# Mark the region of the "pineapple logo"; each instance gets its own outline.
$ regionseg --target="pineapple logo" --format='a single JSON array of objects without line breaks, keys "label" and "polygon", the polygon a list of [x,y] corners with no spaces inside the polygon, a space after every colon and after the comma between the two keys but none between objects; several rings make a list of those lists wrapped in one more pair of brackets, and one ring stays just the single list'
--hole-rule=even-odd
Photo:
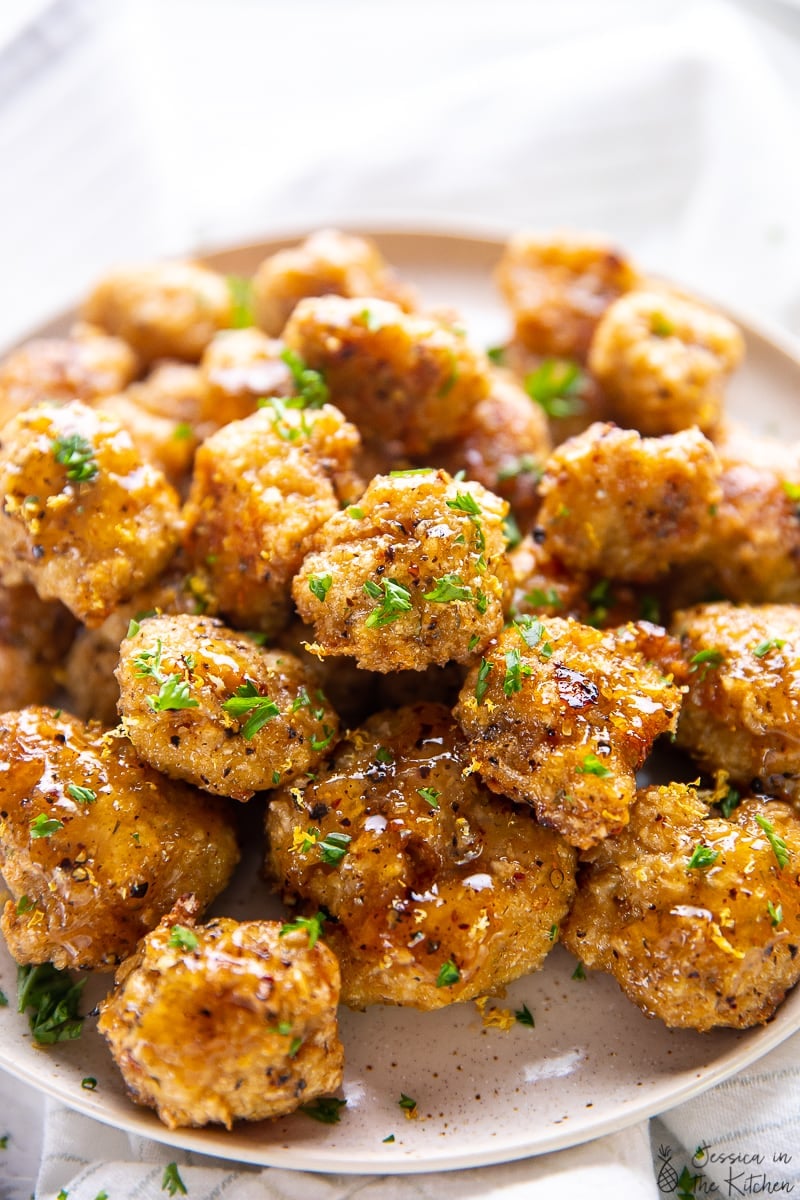
[{"label": "pineapple logo", "polygon": [[660,1191],[667,1194],[674,1193],[678,1186],[679,1176],[671,1161],[673,1152],[671,1147],[660,1145],[658,1153],[658,1158],[661,1164],[657,1178],[657,1185]]}]

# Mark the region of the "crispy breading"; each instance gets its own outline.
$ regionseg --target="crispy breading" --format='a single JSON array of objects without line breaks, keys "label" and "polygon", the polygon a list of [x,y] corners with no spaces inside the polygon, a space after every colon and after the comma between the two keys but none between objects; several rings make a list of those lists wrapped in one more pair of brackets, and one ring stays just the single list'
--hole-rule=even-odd
[{"label": "crispy breading", "polygon": [[204,387],[204,398],[202,412],[204,419],[220,427],[231,421],[243,419],[257,410],[259,399],[272,396],[289,397],[295,392],[292,373],[281,355],[284,350],[283,343],[267,336],[259,330],[253,327],[219,332],[205,349],[200,366],[200,372]]}]

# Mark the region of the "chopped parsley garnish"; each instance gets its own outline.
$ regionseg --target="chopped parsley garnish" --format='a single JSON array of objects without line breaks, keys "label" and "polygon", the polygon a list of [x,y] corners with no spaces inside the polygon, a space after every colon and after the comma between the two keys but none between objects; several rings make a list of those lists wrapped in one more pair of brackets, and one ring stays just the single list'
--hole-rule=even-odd
[{"label": "chopped parsley garnish", "polygon": [[0,1150],[7,1150],[10,1138],[10,1134],[5,1134],[0,1137]]},{"label": "chopped parsley garnish", "polygon": [[475,598],[475,605],[479,614],[482,615],[487,611],[488,605],[488,598],[484,592],[479,589]]},{"label": "chopped parsley garnish", "polygon": [[476,543],[481,553],[485,548],[485,539],[481,525],[482,510],[479,504],[472,494],[468,492],[457,492],[455,499],[446,501],[447,508],[462,513],[468,517],[475,530]]},{"label": "chopped parsley garnish", "polygon": [[541,648],[540,654],[546,659],[549,659],[553,653],[553,645],[549,642],[545,642]]},{"label": "chopped parsley garnish", "polygon": [[379,746],[375,754],[376,761],[382,764],[391,764],[394,760],[392,753],[386,748],[382,746]]},{"label": "chopped parsley garnish", "polygon": [[0,989],[0,1007],[8,1007],[8,999],[4,992]]},{"label": "chopped parsley garnish", "polygon": [[135,618],[131,618],[127,629],[126,638],[132,638],[139,632],[141,625]]},{"label": "chopped parsley garnish", "polygon": [[98,1082],[95,1077],[88,1076],[83,1078],[81,1082],[81,1086],[84,1090],[95,1091],[97,1087]]},{"label": "chopped parsley garnish", "polygon": [[779,903],[776,907],[771,900],[767,900],[767,911],[771,921],[772,926],[776,927],[782,923],[783,919],[783,914],[782,905]]},{"label": "chopped parsley garnish", "polygon": [[31,838],[36,839],[49,837],[65,827],[62,822],[53,818],[49,818],[44,814],[39,814],[35,819],[30,822],[30,832]]},{"label": "chopped parsley garnish", "polygon": [[332,584],[332,577],[329,573],[321,576],[312,576],[309,580],[309,590],[320,602],[324,602]]},{"label": "chopped parsley garnish", "polygon": [[468,651],[471,653],[476,648],[480,641],[480,636],[477,634],[473,634],[469,640],[468,647]]},{"label": "chopped parsley garnish", "polygon": [[785,841],[781,836],[777,834],[771,822],[766,818],[760,814],[756,814],[756,822],[765,834],[771,846],[780,869],[783,869],[788,863],[791,856]]},{"label": "chopped parsley garnish", "polygon": [[323,736],[320,738],[311,737],[310,742],[311,747],[314,752],[319,752],[327,749],[330,745],[335,733],[335,729],[323,723]]},{"label": "chopped parsley garnish", "polygon": [[79,483],[90,482],[94,480],[98,474],[99,470],[94,454],[94,449],[89,441],[78,433],[68,436],[60,436],[52,442],[52,449],[56,462],[66,467],[66,474],[69,481]]},{"label": "chopped parsley garnish", "polygon": [[540,641],[544,633],[544,625],[538,620],[527,615],[523,615],[516,620],[515,624],[517,629],[526,645],[531,649],[535,649]]},{"label": "chopped parsley garnish", "polygon": [[601,625],[607,618],[609,610],[616,601],[611,586],[611,581],[607,579],[602,579],[595,584],[589,592],[587,597],[591,607],[586,623],[594,627]]},{"label": "chopped parsley garnish", "polygon": [[434,468],[428,467],[416,467],[412,468],[392,471],[388,474],[392,478],[398,478],[414,476],[416,475],[433,473]]},{"label": "chopped parsley garnish", "polygon": [[288,1053],[288,1058],[294,1058],[299,1051],[303,1043],[303,1039],[299,1036],[294,1036],[291,1042]]},{"label": "chopped parsley garnish", "polygon": [[175,427],[172,434],[173,440],[184,441],[189,440],[193,435],[194,431],[192,425],[187,422],[179,422]]},{"label": "chopped parsley garnish", "polygon": [[475,689],[475,696],[479,705],[482,702],[488,688],[488,677],[493,668],[493,664],[483,657],[478,671]]},{"label": "chopped parsley garnish", "polygon": [[325,838],[318,843],[320,851],[320,858],[323,863],[333,866],[338,866],[348,852],[350,843],[352,839],[350,835],[335,831],[327,834]]},{"label": "chopped parsley garnish", "polygon": [[552,924],[549,930],[549,934],[548,934],[550,942],[555,942],[557,939],[559,930],[559,926],[556,924]]},{"label": "chopped parsley garnish", "polygon": [[578,773],[587,775],[590,774],[602,778],[609,776],[612,772],[605,766],[595,754],[591,753],[586,755],[582,763],[577,769]]},{"label": "chopped parsley garnish", "polygon": [[222,709],[231,716],[240,718],[250,714],[239,731],[245,740],[251,740],[260,729],[275,717],[280,715],[280,710],[276,703],[269,698],[261,695],[253,681],[248,679],[238,687],[232,696],[222,704]]},{"label": "chopped parsley garnish", "polygon": [[319,912],[310,917],[298,917],[294,921],[283,924],[279,932],[279,937],[283,937],[293,932],[302,931],[307,932],[309,948],[313,948],[321,935],[326,918],[325,913]]},{"label": "chopped parsley garnish", "polygon": [[182,950],[186,952],[192,952],[198,948],[199,942],[198,938],[194,932],[188,927],[177,924],[172,926],[168,943],[170,947]]},{"label": "chopped parsley garnish", "polygon": [[526,377],[524,385],[528,394],[544,411],[549,418],[563,418],[582,413],[584,406],[579,395],[584,384],[585,377],[579,365],[575,361],[551,358],[543,361],[537,369]]},{"label": "chopped parsley garnish", "polygon": [[394,1134],[390,1134],[381,1140],[384,1143],[394,1143],[396,1139]]},{"label": "chopped parsley garnish", "polygon": [[231,329],[241,329],[251,327],[255,324],[253,301],[253,284],[251,279],[235,275],[227,275],[227,281],[231,302]]},{"label": "chopped parsley garnish", "polygon": [[535,588],[524,596],[524,601],[534,607],[550,607],[558,609],[563,608],[563,603],[555,589],[551,588],[546,591],[539,588]]},{"label": "chopped parsley garnish", "polygon": [[732,813],[738,806],[741,800],[740,793],[735,789],[729,788],[727,793],[720,803],[720,807],[723,815],[726,819],[730,819]]},{"label": "chopped parsley garnish", "polygon": [[27,894],[23,894],[17,902],[15,910],[17,915],[23,915],[36,907],[36,902],[31,900]]},{"label": "chopped parsley garnish", "polygon": [[572,980],[583,980],[587,979],[584,965],[582,961],[578,961],[577,965],[571,976]]},{"label": "chopped parsley garnish", "polygon": [[404,1093],[402,1093],[398,1102],[400,1108],[408,1112],[413,1112],[417,1106],[417,1101]]},{"label": "chopped parsley garnish", "polygon": [[83,1020],[78,1011],[85,978],[74,984],[68,972],[57,969],[50,963],[18,967],[18,1010],[21,1014],[30,1008],[29,1023],[34,1040],[43,1045],[51,1045],[61,1041],[76,1039],[81,1035]]},{"label": "chopped parsley garnish", "polygon": [[332,1097],[328,1098],[320,1098],[311,1103],[300,1106],[299,1111],[321,1123],[328,1124],[336,1124],[340,1122],[340,1110],[346,1106],[346,1100]]},{"label": "chopped parsley garnish", "polygon": [[511,459],[502,467],[498,469],[496,478],[498,484],[515,479],[523,475],[529,475],[534,476],[537,482],[542,476],[542,468],[531,455],[524,454],[515,459]]},{"label": "chopped parsley garnish", "polygon": [[516,1022],[524,1026],[531,1027],[531,1028],[535,1027],[535,1020],[527,1005],[523,1003],[522,1008],[514,1012]]},{"label": "chopped parsley garnish", "polygon": [[156,639],[156,650],[143,650],[133,659],[137,677],[141,678],[148,677],[160,685],[158,694],[147,697],[147,702],[152,711],[180,710],[199,707],[198,702],[191,697],[189,684],[179,672],[165,677],[161,669],[163,647],[161,639]]},{"label": "chopped parsley garnish", "polygon": [[784,647],[786,643],[785,639],[777,638],[771,638],[771,639],[763,641],[755,648],[753,652],[756,657],[761,658],[765,657],[771,650],[776,649],[780,650]]},{"label": "chopped parsley garnish", "polygon": [[519,651],[513,648],[505,654],[506,669],[503,682],[504,695],[509,696],[520,691],[522,687],[522,676],[531,674],[533,668],[522,664]]},{"label": "chopped parsley garnish", "polygon": [[417,789],[418,793],[425,802],[433,809],[439,809],[439,799],[441,792],[434,788],[430,787],[422,787]]},{"label": "chopped parsley garnish", "polygon": [[447,603],[453,601],[473,601],[472,589],[464,583],[460,575],[451,573],[443,576],[436,580],[434,589],[424,594],[424,599],[437,603]]},{"label": "chopped parsley garnish", "polygon": [[382,628],[393,623],[405,612],[410,611],[413,607],[410,591],[396,579],[389,579],[377,584],[371,580],[367,580],[364,585],[364,590],[371,599],[380,602],[369,615],[364,623],[367,628]]},{"label": "chopped parsley garnish", "polygon": [[672,322],[667,319],[662,312],[655,312],[651,315],[650,322],[650,330],[653,335],[664,338],[671,336],[675,333],[675,328]]},{"label": "chopped parsley garnish", "polygon": [[503,361],[506,350],[506,346],[495,346],[487,349],[486,354],[490,361],[496,365],[501,365]]},{"label": "chopped parsley garnish", "polygon": [[661,620],[661,611],[659,601],[654,597],[646,595],[641,598],[639,608],[641,618],[651,623],[659,624]]},{"label": "chopped parsley garnish", "polygon": [[353,505],[347,506],[346,512],[349,517],[354,520],[360,520],[364,519],[365,513],[361,507]]},{"label": "chopped parsley garnish", "polygon": [[701,684],[710,670],[717,669],[724,661],[724,656],[722,652],[714,647],[697,652],[690,660],[690,666],[692,672],[698,671],[702,665],[703,671],[700,680]]},{"label": "chopped parsley garnish", "polygon": [[460,980],[460,971],[452,959],[448,959],[441,967],[438,973],[435,986],[439,988],[453,985]]},{"label": "chopped parsley garnish", "polygon": [[320,408],[328,401],[329,391],[322,374],[314,369],[308,368],[300,356],[287,347],[281,354],[282,361],[289,367],[297,393],[304,403],[304,407],[315,409]]},{"label": "chopped parsley garnish", "polygon": [[79,785],[69,784],[66,789],[67,794],[73,799],[80,804],[89,804],[95,802],[97,798],[96,793],[91,789]]},{"label": "chopped parsley garnish", "polygon": [[506,543],[506,547],[509,551],[514,549],[522,542],[522,535],[513,513],[509,512],[503,521],[503,532]]},{"label": "chopped parsley garnish", "polygon": [[698,844],[694,849],[690,857],[687,862],[686,870],[699,869],[706,869],[712,866],[717,861],[720,856],[720,852],[702,844]]},{"label": "chopped parsley garnish", "polygon": [[181,1177],[176,1162],[171,1162],[165,1167],[162,1178],[161,1190],[167,1191],[169,1195],[173,1196],[177,1194],[184,1195],[188,1195],[187,1190]]}]

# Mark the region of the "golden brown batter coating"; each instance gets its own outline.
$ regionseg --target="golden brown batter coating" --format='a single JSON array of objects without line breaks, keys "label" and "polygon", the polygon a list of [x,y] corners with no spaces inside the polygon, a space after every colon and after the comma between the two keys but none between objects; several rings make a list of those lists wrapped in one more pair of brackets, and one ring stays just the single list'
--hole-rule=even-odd
[{"label": "golden brown batter coating", "polygon": [[392,301],[409,311],[416,306],[413,291],[398,281],[372,241],[333,230],[322,230],[313,234],[298,245],[273,254],[261,263],[253,278],[253,297],[258,325],[274,338],[280,335],[296,305],[303,298],[333,294],[345,297],[376,297]]},{"label": "golden brown batter coating", "polygon": [[0,573],[7,586],[31,583],[43,599],[58,599],[88,625],[98,625],[121,602],[158,575],[172,555],[179,537],[178,498],[161,473],[141,460],[128,433],[114,421],[75,400],[62,406],[44,405],[21,413],[4,428],[0,440],[0,497],[4,498],[0,521]]},{"label": "golden brown batter coating", "polygon": [[661,438],[643,439],[635,430],[622,430],[611,424],[597,424],[557,448],[546,464],[540,488],[542,500],[538,521],[547,550],[574,571],[599,572],[612,579],[649,582],[667,573],[673,565],[688,561],[704,550],[713,536],[721,492],[719,484],[720,464],[712,444],[696,429]]},{"label": "golden brown batter coating", "polygon": [[435,444],[460,435],[468,427],[470,410],[490,393],[488,361],[469,346],[465,338],[449,327],[425,316],[405,314],[397,305],[381,300],[347,299],[329,296],[300,301],[283,332],[286,343],[309,367],[323,374],[332,401],[358,426],[366,444],[391,445],[393,454],[426,455]]},{"label": "golden brown batter coating", "polygon": [[54,962],[55,966],[107,970],[132,951],[140,937],[154,927],[182,893],[191,890],[204,908],[224,889],[239,858],[230,809],[182,784],[171,782],[140,763],[128,742],[48,708],[30,708],[0,716],[0,867],[12,898],[6,903],[0,924],[13,957],[20,963]]},{"label": "golden brown batter coating", "polygon": [[84,318],[128,342],[145,363],[166,357],[196,363],[215,333],[231,325],[233,305],[232,295],[226,279],[214,271],[195,262],[171,262],[121,267],[102,278],[84,301],[82,312]]},{"label": "golden brown batter coating", "polygon": [[226,425],[204,443],[197,453],[193,481],[185,513],[187,551],[209,597],[211,610],[223,612],[233,625],[275,634],[286,624],[291,614],[290,582],[300,567],[314,532],[339,510],[341,501],[352,499],[364,488],[351,466],[360,441],[357,430],[329,405],[313,410],[288,407],[278,400],[249,417]]},{"label": "golden brown batter coating", "polygon": [[195,908],[189,898],[177,906],[118,969],[115,991],[102,1003],[98,1029],[105,1036],[134,1101],[154,1109],[169,1129],[220,1122],[230,1129],[234,1120],[258,1120],[294,1112],[300,1105],[337,1090],[342,1080],[343,1048],[339,1040],[336,1013],[339,991],[339,970],[334,956],[320,940],[312,945],[307,932],[290,932],[281,937],[282,926],[275,922],[243,922],[220,918],[201,926],[194,923]]},{"label": "golden brown batter coating", "polygon": [[797,865],[800,860],[800,821],[788,805],[747,798],[728,820],[713,815],[692,786],[673,784],[641,791],[625,832],[604,842],[592,853],[561,939],[587,965],[613,974],[625,994],[649,1016],[661,1018],[668,1026],[704,1031],[721,1026],[743,1028],[768,1021],[788,990],[800,977],[800,914],[797,901]]},{"label": "golden brown batter coating", "polygon": [[274,795],[266,816],[269,842],[267,869],[288,895],[316,908],[323,906],[337,921],[326,923],[326,938],[341,960],[343,1001],[354,1007],[390,1002],[428,1010],[493,991],[540,966],[553,943],[552,927],[563,919],[574,893],[574,853],[559,836],[538,825],[529,811],[492,797],[469,770],[469,752],[447,709],[430,703],[376,714],[345,740],[312,779],[305,778]]},{"label": "golden brown batter coating", "polygon": [[541,408],[530,400],[510,372],[493,369],[491,373],[491,389],[489,395],[472,409],[466,430],[459,438],[436,447],[427,457],[431,464],[443,468],[454,475],[463,469],[467,478],[477,480],[485,487],[508,501],[520,529],[525,532],[532,526],[539,504],[537,487],[543,465],[551,450],[547,421]]},{"label": "golden brown batter coating", "polygon": [[755,786],[772,794],[800,800],[800,749],[796,732],[800,715],[800,607],[793,605],[733,606],[727,603],[712,603],[675,614],[672,631],[681,639],[682,654],[690,664],[689,687],[678,727],[678,741],[706,770],[724,769],[736,785]]},{"label": "golden brown batter coating", "polygon": [[656,290],[632,292],[613,303],[601,321],[592,342],[588,364],[609,397],[612,416],[618,423],[655,437],[696,426],[704,432],[712,431],[720,420],[725,384],[744,356],[744,343],[740,332],[726,317],[690,298]]},{"label": "golden brown batter coating", "polygon": [[224,331],[216,335],[204,352],[200,368],[205,390],[203,413],[205,419],[220,427],[231,421],[242,419],[255,412],[260,398],[272,396],[287,397],[294,393],[292,372],[281,356],[285,348],[282,342],[271,338],[254,327]]},{"label": "golden brown batter coating", "polygon": [[521,231],[509,240],[496,272],[496,281],[514,317],[516,338],[530,351],[546,356],[573,358],[585,362],[591,339],[598,322],[610,304],[637,284],[637,272],[625,256],[602,237],[570,231],[558,231],[549,236]]},{"label": "golden brown batter coating", "polygon": [[303,620],[314,625],[316,648],[321,655],[353,655],[361,668],[383,673],[406,668],[417,670],[454,660],[464,662],[501,628],[504,591],[510,579],[502,522],[508,505],[475,482],[456,482],[444,471],[421,469],[395,476],[376,476],[356,505],[332,517],[318,533],[293,585],[293,597]]},{"label": "golden brown batter coating", "polygon": [[0,427],[19,412],[43,401],[66,401],[77,399],[90,403],[97,398],[113,394],[124,388],[134,377],[138,368],[137,359],[130,347],[121,339],[106,336],[86,326],[78,326],[69,338],[32,340],[13,351],[0,364]]},{"label": "golden brown batter coating", "polygon": [[131,621],[158,614],[199,613],[198,602],[189,587],[187,578],[174,564],[163,575],[122,604],[96,629],[83,628],[78,632],[64,663],[63,680],[69,695],[68,710],[85,720],[95,720],[113,727],[118,721],[119,687],[114,673],[119,662],[120,646],[127,634]]},{"label": "golden brown batter coating", "polygon": [[680,690],[648,659],[667,664],[678,648],[662,629],[644,622],[602,632],[566,618],[521,618],[500,635],[468,675],[454,713],[468,739],[473,767],[491,790],[532,805],[540,822],[561,832],[571,844],[584,850],[624,828],[635,793],[635,772],[643,764],[656,737],[675,728],[680,702]]},{"label": "golden brown batter coating", "polygon": [[286,652],[264,651],[245,635],[237,635],[214,619],[183,614],[143,619],[140,628],[122,642],[116,675],[120,689],[119,707],[125,729],[142,759],[172,778],[183,779],[213,793],[246,802],[256,792],[273,787],[300,772],[312,770],[338,734],[338,717],[298,660]]},{"label": "golden brown batter coating", "polygon": [[74,636],[75,621],[61,604],[41,600],[33,588],[24,585],[16,588],[0,587],[0,712],[44,702],[56,690],[58,667]]}]

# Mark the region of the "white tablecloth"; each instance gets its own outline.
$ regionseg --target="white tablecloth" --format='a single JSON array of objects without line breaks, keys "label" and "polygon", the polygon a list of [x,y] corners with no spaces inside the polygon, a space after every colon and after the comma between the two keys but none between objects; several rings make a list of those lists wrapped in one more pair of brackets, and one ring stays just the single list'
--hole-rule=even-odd
[{"label": "white tablecloth", "polygon": [[[355,0],[142,0],[124,5],[78,0],[20,0],[0,11],[0,345],[69,300],[114,261],[188,250],[281,227],[430,214],[516,225],[571,225],[607,230],[644,262],[754,313],[763,313],[800,331],[800,9],[791,4],[633,0],[459,0],[407,0],[394,4]],[[403,1197],[653,1196],[674,1193],[684,1166],[698,1194],[737,1195],[800,1188],[800,1038],[795,1038],[755,1068],[645,1127],[537,1161],[448,1176],[376,1181],[251,1172],[239,1177],[196,1159],[180,1169],[192,1197]],[[158,1196],[164,1162],[184,1156],[103,1128],[56,1105],[47,1110],[36,1093],[0,1075],[0,1200],[28,1200],[44,1153],[38,1194],[49,1199],[64,1187],[72,1200]]]}]

